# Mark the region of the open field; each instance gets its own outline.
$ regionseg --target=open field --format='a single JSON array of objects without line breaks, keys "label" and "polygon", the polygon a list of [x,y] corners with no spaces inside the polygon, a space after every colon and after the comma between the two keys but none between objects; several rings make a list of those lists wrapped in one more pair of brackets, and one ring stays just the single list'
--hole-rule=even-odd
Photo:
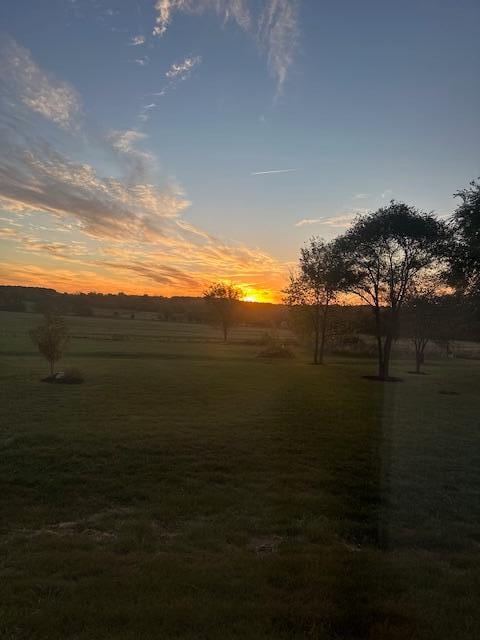
[{"label": "open field", "polygon": [[382,384],[361,378],[374,370],[375,362],[360,358],[331,358],[328,367],[313,367],[301,350],[293,361],[262,361],[247,329],[235,334],[236,343],[223,346],[213,328],[138,320],[69,318],[73,337],[64,365],[81,368],[87,382],[77,386],[40,384],[48,368],[29,342],[27,330],[39,322],[39,316],[0,312],[0,523],[0,639],[63,639],[277,639],[464,640],[477,638],[480,625],[480,366],[479,360],[427,361],[428,376],[408,376],[412,361],[399,360],[392,373],[405,379],[401,384]]}]

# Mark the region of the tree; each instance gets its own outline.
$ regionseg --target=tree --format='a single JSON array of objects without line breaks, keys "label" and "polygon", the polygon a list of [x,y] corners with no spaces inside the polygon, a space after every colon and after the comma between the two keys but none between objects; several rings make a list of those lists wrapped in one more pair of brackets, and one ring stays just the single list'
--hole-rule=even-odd
[{"label": "tree", "polygon": [[224,342],[227,342],[229,331],[235,322],[240,300],[243,294],[239,288],[231,284],[218,282],[211,285],[203,294],[204,299],[211,308],[216,317],[220,323],[223,331]]},{"label": "tree", "polygon": [[322,238],[312,237],[307,245],[301,249],[298,273],[291,275],[289,285],[284,291],[284,301],[292,310],[302,313],[307,325],[314,337],[314,364],[323,364],[329,307],[336,297],[343,284],[343,271],[332,244],[326,244]]},{"label": "tree", "polygon": [[334,241],[345,272],[345,290],[356,295],[373,309],[378,356],[378,377],[383,380],[389,379],[391,353],[393,344],[397,336],[400,313],[417,280],[430,271],[437,269],[448,252],[450,237],[446,224],[429,214],[419,211],[415,208],[392,200],[389,205],[370,214],[358,216],[349,230]]},{"label": "tree", "polygon": [[48,362],[50,366],[50,374],[53,378],[55,363],[62,358],[64,350],[68,342],[68,332],[66,326],[62,317],[54,312],[50,311],[45,313],[45,323],[37,327],[30,332],[31,339]]},{"label": "tree", "polygon": [[405,306],[401,321],[401,333],[406,337],[410,339],[414,347],[416,368],[414,373],[421,374],[421,368],[424,363],[425,350],[428,343],[439,335],[438,327],[442,320],[440,316],[440,305],[435,288],[429,287],[422,290],[418,288],[409,298]]},{"label": "tree", "polygon": [[451,283],[472,297],[480,298],[480,177],[477,181],[472,181],[468,187],[455,193],[454,197],[460,198],[461,202],[453,214],[453,225],[456,241],[454,250],[451,255]]}]

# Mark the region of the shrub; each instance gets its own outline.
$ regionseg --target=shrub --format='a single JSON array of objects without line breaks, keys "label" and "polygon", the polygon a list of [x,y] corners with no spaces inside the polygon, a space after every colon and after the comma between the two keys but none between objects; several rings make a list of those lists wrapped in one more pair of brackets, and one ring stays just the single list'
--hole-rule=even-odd
[{"label": "shrub", "polygon": [[283,358],[287,359],[295,357],[293,352],[291,350],[286,344],[281,342],[278,338],[276,334],[267,334],[264,339],[265,348],[258,354],[258,357],[273,358]]}]

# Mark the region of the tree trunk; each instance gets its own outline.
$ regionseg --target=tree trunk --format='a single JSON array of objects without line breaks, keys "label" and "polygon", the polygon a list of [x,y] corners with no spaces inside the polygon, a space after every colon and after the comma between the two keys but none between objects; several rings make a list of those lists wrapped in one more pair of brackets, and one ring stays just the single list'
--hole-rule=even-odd
[{"label": "tree trunk", "polygon": [[415,369],[416,374],[420,374],[421,370],[421,366],[422,362],[421,353],[419,349],[417,349],[416,352],[415,357],[416,355],[416,371]]},{"label": "tree trunk", "polygon": [[426,346],[426,342],[425,344],[421,343],[422,344],[416,345],[416,351],[415,355],[416,359],[416,373],[419,374],[421,373],[421,367],[424,363],[424,351]]},{"label": "tree trunk", "polygon": [[320,317],[320,306],[317,304],[315,311],[314,334],[315,332],[314,339],[314,363],[316,366],[319,362],[319,345],[320,323],[319,321]]},{"label": "tree trunk", "polygon": [[319,357],[319,363],[322,364],[324,363],[324,353],[326,337],[327,320],[328,310],[328,300],[325,304],[322,323],[321,341]]},{"label": "tree trunk", "polygon": [[382,372],[380,377],[384,380],[387,380],[389,376],[390,365],[391,353],[393,342],[393,335],[387,335],[385,341],[383,352],[383,363]]},{"label": "tree trunk", "polygon": [[223,324],[223,328],[224,342],[225,343],[227,342],[228,334],[228,328],[226,324]]},{"label": "tree trunk", "polygon": [[52,361],[54,360],[50,361],[50,376],[53,377],[54,375],[54,361]]},{"label": "tree trunk", "polygon": [[374,309],[376,329],[377,346],[378,362],[378,377],[382,379],[384,378],[384,356],[382,340],[381,331],[380,315],[380,311],[378,305]]}]

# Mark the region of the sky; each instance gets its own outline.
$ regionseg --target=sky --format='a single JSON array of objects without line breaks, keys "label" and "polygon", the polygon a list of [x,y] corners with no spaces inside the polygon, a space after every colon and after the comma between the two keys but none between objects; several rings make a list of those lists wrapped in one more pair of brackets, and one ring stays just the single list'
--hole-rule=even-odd
[{"label": "sky", "polygon": [[369,213],[395,198],[446,218],[457,205],[452,194],[480,174],[480,2],[474,0],[159,0],[1,0],[0,11],[0,284],[54,287],[61,291],[90,291],[166,295],[199,295],[214,280],[230,281],[242,287],[248,300],[278,301],[303,243],[315,235],[329,240],[345,230],[357,214]]}]

